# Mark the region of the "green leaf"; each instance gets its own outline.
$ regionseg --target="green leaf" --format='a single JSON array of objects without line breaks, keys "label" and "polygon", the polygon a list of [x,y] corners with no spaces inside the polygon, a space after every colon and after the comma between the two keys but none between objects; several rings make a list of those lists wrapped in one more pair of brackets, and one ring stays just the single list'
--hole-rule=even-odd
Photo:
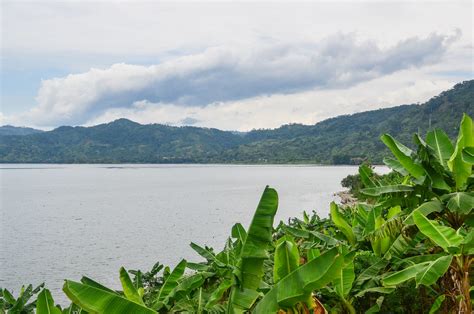
[{"label": "green leaf", "polygon": [[398,185],[390,185],[377,187],[369,188],[362,189],[361,192],[366,195],[371,196],[379,196],[385,194],[397,193],[404,192],[410,192],[414,190],[413,186],[400,184]]},{"label": "green leaf", "polygon": [[412,151],[408,148],[402,144],[397,141],[388,134],[383,134],[381,139],[390,150],[404,168],[415,178],[419,179],[425,175],[425,171],[422,166],[416,163],[411,157]]},{"label": "green leaf", "polygon": [[472,165],[469,163],[464,161],[462,157],[462,152],[465,147],[474,147],[474,132],[472,120],[468,115],[464,114],[461,124],[458,139],[456,145],[455,150],[452,155],[448,162],[448,167],[453,173],[456,184],[458,190],[463,188],[466,183],[468,178],[471,174],[472,170]]},{"label": "green leaf", "polygon": [[376,304],[370,308],[364,313],[367,314],[379,313],[381,309],[383,301],[384,301],[384,296],[380,296],[376,301]]},{"label": "green leaf", "polygon": [[164,301],[173,289],[178,285],[178,281],[183,275],[187,264],[186,260],[183,259],[173,270],[166,279],[161,288],[155,300],[155,304],[158,310],[162,308],[162,307],[166,305]]},{"label": "green leaf", "polygon": [[206,309],[210,309],[222,299],[225,293],[232,285],[232,281],[228,279],[224,279],[219,285],[212,293],[209,298],[205,306]]},{"label": "green leaf", "polygon": [[120,267],[120,279],[125,297],[129,300],[134,302],[140,304],[144,305],[143,301],[137,290],[124,267]]},{"label": "green leaf", "polygon": [[202,272],[203,273],[198,273],[188,276],[183,277],[179,282],[166,296],[162,303],[165,305],[168,310],[169,310],[174,301],[177,301],[186,297],[194,290],[202,286],[205,279],[213,275],[212,273]]},{"label": "green leaf", "polygon": [[470,164],[474,164],[474,147],[464,147],[462,153],[462,157],[463,161]]},{"label": "green leaf", "polygon": [[393,262],[393,265],[401,266],[402,265],[408,265],[408,266],[421,263],[427,262],[431,262],[437,260],[438,258],[446,256],[446,255],[443,251],[442,253],[430,254],[413,256],[407,257]]},{"label": "green leaf", "polygon": [[373,287],[371,288],[365,289],[359,292],[354,296],[358,298],[361,297],[363,297],[366,293],[389,294],[396,290],[395,289],[394,287]]},{"label": "green leaf", "polygon": [[417,211],[421,213],[425,216],[426,216],[434,212],[441,212],[443,209],[443,204],[438,200],[431,200],[433,201],[426,202],[421,205],[417,208],[405,218],[404,223],[404,224],[409,225],[413,225],[414,223],[413,218],[413,214],[416,210]]},{"label": "green leaf", "polygon": [[430,286],[433,284],[447,271],[452,260],[452,255],[443,256],[431,262],[421,271],[416,275],[415,279],[417,286],[421,284],[426,286]]},{"label": "green leaf", "polygon": [[314,236],[318,239],[322,241],[324,245],[331,247],[336,245],[341,242],[340,241],[329,236],[324,234],[317,231],[308,231],[309,233],[310,234]]},{"label": "green leaf", "polygon": [[421,241],[421,237],[418,233],[415,237],[410,238],[402,233],[395,240],[391,245],[387,251],[384,256],[384,259],[389,259],[393,257],[401,258],[406,252],[415,247],[416,244]]},{"label": "green leaf", "polygon": [[207,249],[203,248],[200,246],[192,242],[190,244],[191,248],[208,261],[210,262],[215,261],[215,254]]},{"label": "green leaf", "polygon": [[192,270],[199,271],[207,271],[209,269],[209,265],[200,263],[196,263],[188,262],[186,267]]},{"label": "green leaf", "polygon": [[229,303],[229,312],[241,312],[247,310],[252,306],[259,294],[257,290],[260,286],[261,280],[264,274],[264,262],[268,257],[268,250],[272,245],[273,223],[278,206],[278,194],[275,190],[267,186],[263,193],[251,223],[248,229],[247,236],[242,248],[236,276],[237,285],[232,288]]},{"label": "green leaf", "polygon": [[81,283],[85,284],[86,285],[112,293],[117,294],[117,295],[119,294],[115,291],[107,287],[106,287],[99,283],[85,276],[84,275],[81,279]]},{"label": "green leaf", "polygon": [[409,174],[408,172],[402,165],[399,161],[393,158],[384,158],[383,161],[385,165],[394,171],[399,173],[404,176],[406,176]]},{"label": "green leaf", "polygon": [[457,234],[455,230],[449,227],[440,225],[437,221],[427,219],[421,212],[415,211],[413,214],[413,218],[415,223],[420,231],[431,240],[446,251],[448,252],[448,248],[453,247],[458,247],[463,241],[463,237]]},{"label": "green leaf", "polygon": [[474,255],[474,229],[471,228],[467,235],[464,237],[463,246],[463,253],[467,255]]},{"label": "green leaf", "polygon": [[61,310],[57,307],[55,306],[54,301],[49,290],[47,289],[43,289],[38,295],[36,303],[36,313],[39,314],[61,314]]},{"label": "green leaf", "polygon": [[363,164],[365,165],[360,166],[358,171],[359,173],[360,178],[364,186],[369,187],[374,187],[380,185],[373,179],[374,177],[374,173],[372,169],[367,165]]},{"label": "green leaf", "polygon": [[444,196],[446,197],[442,199],[449,198],[449,200],[447,204],[447,208],[452,212],[468,215],[474,207],[474,197],[472,193],[462,192],[456,192],[458,193],[454,193]]},{"label": "green leaf", "polygon": [[310,248],[312,249],[309,249],[307,253],[307,257],[308,261],[310,261],[317,257],[321,255],[321,253],[319,249],[315,248]]},{"label": "green leaf", "polygon": [[448,136],[443,131],[439,129],[435,129],[434,131],[430,131],[427,135],[426,141],[429,147],[434,151],[437,158],[441,165],[446,166],[447,162],[450,158],[454,151],[454,148]]},{"label": "green leaf", "polygon": [[85,310],[92,313],[132,313],[141,314],[156,313],[156,312],[144,306],[131,301],[123,297],[111,292],[77,282],[66,280],[64,285],[63,290],[70,300]]},{"label": "green leaf", "polygon": [[424,263],[417,264],[407,267],[400,271],[389,273],[385,276],[382,280],[384,286],[395,286],[413,278],[427,266],[431,262],[426,262]]},{"label": "green leaf", "polygon": [[338,279],[334,281],[334,288],[337,294],[343,298],[347,297],[352,287],[355,277],[354,268],[354,264],[352,260],[351,262],[342,268],[341,268],[340,272],[339,277]]},{"label": "green leaf", "polygon": [[293,239],[289,236],[283,236],[277,243],[276,249],[274,255],[274,272],[273,279],[275,284],[282,278],[286,276],[293,271],[299,266],[299,260],[300,258],[297,246]]},{"label": "green leaf", "polygon": [[16,300],[14,296],[13,296],[11,292],[6,289],[3,289],[3,296],[6,301],[10,304],[15,304]]},{"label": "green leaf", "polygon": [[338,209],[338,207],[335,202],[331,202],[330,207],[330,209],[331,219],[339,230],[344,234],[347,239],[351,244],[355,244],[356,240],[356,239],[351,226],[345,221],[344,217],[340,213]]},{"label": "green leaf", "polygon": [[247,236],[247,234],[244,228],[240,223],[236,223],[232,228],[231,232],[232,238],[238,239],[241,242],[239,243],[244,243]]},{"label": "green leaf", "polygon": [[429,311],[429,314],[434,314],[438,312],[441,307],[441,306],[445,299],[445,294],[438,296],[435,300],[432,306]]},{"label": "green leaf", "polygon": [[62,310],[62,314],[77,314],[86,313],[86,311],[81,310],[81,308],[75,304],[73,303],[71,303],[69,307],[65,308]]},{"label": "green leaf", "polygon": [[338,248],[333,248],[307,263],[301,266],[287,276],[281,279],[258,303],[253,313],[275,313],[281,308],[290,308],[298,302],[307,301],[312,291],[322,288],[337,277],[344,263],[344,256],[338,253]]},{"label": "green leaf", "polygon": [[364,281],[372,279],[377,276],[379,272],[387,266],[388,262],[386,259],[381,259],[374,263],[367,268],[362,271],[358,276],[356,280],[357,285],[358,284],[362,284]]}]

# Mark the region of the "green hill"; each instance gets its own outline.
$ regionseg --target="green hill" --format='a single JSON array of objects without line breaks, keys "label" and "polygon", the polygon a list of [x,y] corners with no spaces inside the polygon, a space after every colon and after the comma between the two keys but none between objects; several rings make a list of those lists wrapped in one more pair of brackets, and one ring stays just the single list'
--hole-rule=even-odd
[{"label": "green hill", "polygon": [[42,130],[32,129],[34,128],[22,127],[17,127],[9,125],[4,125],[6,126],[0,126],[0,136],[13,135],[26,135],[39,133],[43,132]]},{"label": "green hill", "polygon": [[174,127],[156,124],[142,125],[123,118],[110,123],[89,127],[60,127],[52,131],[25,135],[0,135],[0,162],[7,163],[15,162],[20,163],[320,163],[349,164],[368,159],[378,164],[388,152],[379,139],[381,133],[390,133],[405,143],[410,143],[414,132],[424,133],[431,128],[443,128],[453,139],[457,135],[459,122],[464,112],[474,117],[474,80],[459,83],[452,89],[444,92],[421,105],[406,105],[336,117],[310,126],[297,124],[287,125],[271,130],[256,130],[246,133],[238,133],[206,128],[188,127]]}]

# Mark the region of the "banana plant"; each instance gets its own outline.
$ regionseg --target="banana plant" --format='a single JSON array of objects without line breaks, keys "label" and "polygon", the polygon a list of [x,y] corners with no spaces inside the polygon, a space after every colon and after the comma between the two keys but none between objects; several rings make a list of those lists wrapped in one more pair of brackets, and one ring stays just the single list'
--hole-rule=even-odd
[{"label": "banana plant", "polygon": [[228,313],[242,313],[250,309],[260,295],[259,289],[264,272],[264,261],[269,258],[268,251],[272,245],[273,222],[278,206],[278,194],[275,190],[267,186],[265,189],[258,205],[242,246],[237,266],[234,272],[234,282],[231,291],[228,304]]},{"label": "banana plant", "polygon": [[43,287],[44,287],[44,283],[43,283],[34,288],[31,284],[27,286],[22,286],[19,295],[16,299],[13,295],[9,290],[5,289],[0,289],[0,313],[4,312],[13,313],[33,313],[36,306],[36,300],[29,301],[30,299],[40,292]]}]

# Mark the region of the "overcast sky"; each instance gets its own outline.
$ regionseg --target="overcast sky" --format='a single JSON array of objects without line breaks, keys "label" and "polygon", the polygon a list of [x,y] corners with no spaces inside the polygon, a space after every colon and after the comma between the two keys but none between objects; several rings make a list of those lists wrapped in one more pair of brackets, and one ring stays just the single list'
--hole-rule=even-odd
[{"label": "overcast sky", "polygon": [[124,117],[142,123],[164,123],[172,125],[191,125],[243,131],[255,128],[272,128],[289,123],[313,124],[329,117],[409,103],[423,102],[461,81],[473,78],[473,1],[442,1],[432,2],[418,1],[354,1],[348,2],[326,1],[298,3],[294,2],[185,2],[44,1],[27,2],[19,1],[1,1],[1,47],[2,51],[0,124],[11,124],[49,129],[62,125],[93,125]]}]

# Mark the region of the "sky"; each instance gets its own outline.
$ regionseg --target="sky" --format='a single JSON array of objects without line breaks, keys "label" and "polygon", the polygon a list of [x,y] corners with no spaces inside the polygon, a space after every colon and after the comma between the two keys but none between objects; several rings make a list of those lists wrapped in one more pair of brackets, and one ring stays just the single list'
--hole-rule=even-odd
[{"label": "sky", "polygon": [[262,128],[275,128],[288,123],[312,124],[331,117],[404,104],[421,103],[460,82],[474,78],[473,1],[344,1],[283,2],[219,1],[210,2],[106,1],[1,1],[1,90],[0,125],[8,124],[50,129],[63,125],[96,125],[124,117],[142,123],[160,123],[179,126],[188,125],[243,131]]}]

